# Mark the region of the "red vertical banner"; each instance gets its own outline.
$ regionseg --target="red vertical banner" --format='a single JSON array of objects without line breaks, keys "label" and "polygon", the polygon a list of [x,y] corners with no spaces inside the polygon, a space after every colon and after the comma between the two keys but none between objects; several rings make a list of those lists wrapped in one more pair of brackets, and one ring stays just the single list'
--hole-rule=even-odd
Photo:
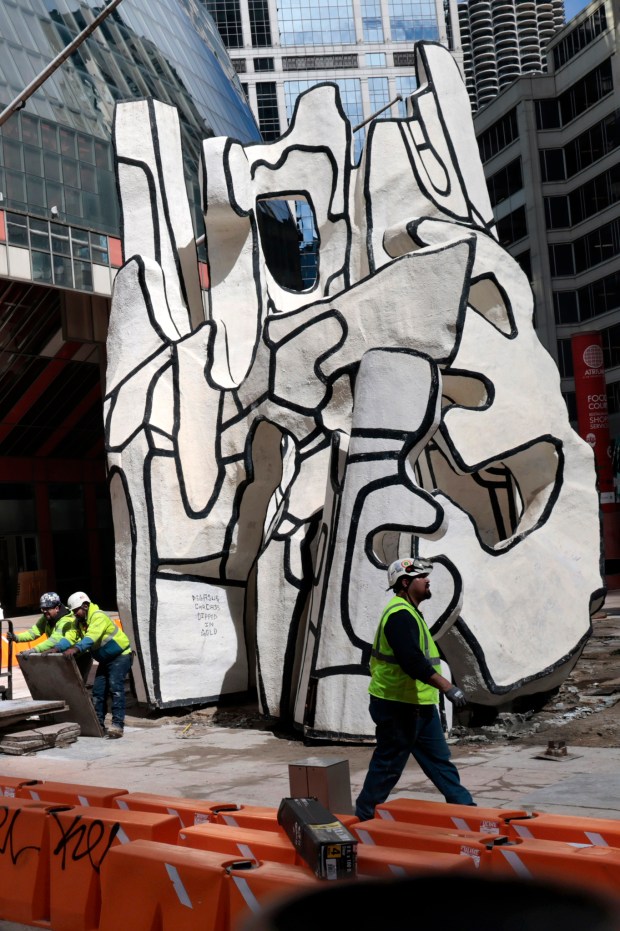
[{"label": "red vertical banner", "polygon": [[571,341],[577,409],[578,431],[579,435],[588,442],[594,451],[599,487],[600,501],[603,511],[615,510],[614,505],[615,500],[611,437],[610,436],[602,340],[599,332],[594,331],[572,335]]}]

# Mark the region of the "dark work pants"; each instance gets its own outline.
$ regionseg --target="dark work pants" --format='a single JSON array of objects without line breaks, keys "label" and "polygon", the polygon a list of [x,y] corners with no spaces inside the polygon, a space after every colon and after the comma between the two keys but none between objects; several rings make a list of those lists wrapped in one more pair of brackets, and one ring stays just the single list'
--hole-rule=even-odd
[{"label": "dark work pants", "polygon": [[357,799],[355,813],[360,820],[373,819],[375,806],[385,801],[400,778],[411,754],[426,775],[442,794],[447,802],[468,805],[475,804],[469,791],[461,784],[458,770],[450,758],[450,753],[441,724],[437,707],[433,705],[423,706],[385,700],[370,696],[370,714],[376,726],[376,745],[361,792]]},{"label": "dark work pants", "polygon": [[92,689],[92,700],[100,725],[104,726],[107,709],[108,698],[111,698],[112,724],[123,729],[125,717],[125,679],[130,670],[134,656],[130,653],[120,655],[109,661],[100,661],[95,676]]}]

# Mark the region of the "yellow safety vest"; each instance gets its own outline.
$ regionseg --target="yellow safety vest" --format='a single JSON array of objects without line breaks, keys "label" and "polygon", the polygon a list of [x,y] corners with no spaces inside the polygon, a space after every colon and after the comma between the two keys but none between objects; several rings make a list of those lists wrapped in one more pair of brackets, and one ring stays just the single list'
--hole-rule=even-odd
[{"label": "yellow safety vest", "polygon": [[420,648],[426,659],[439,671],[441,662],[439,652],[422,615],[405,599],[400,596],[394,596],[388,603],[381,617],[374,640],[370,661],[371,679],[368,692],[375,697],[412,704],[437,705],[439,700],[439,692],[435,687],[410,677],[399,665],[385,635],[385,625],[390,616],[397,611],[406,610],[417,624]]}]

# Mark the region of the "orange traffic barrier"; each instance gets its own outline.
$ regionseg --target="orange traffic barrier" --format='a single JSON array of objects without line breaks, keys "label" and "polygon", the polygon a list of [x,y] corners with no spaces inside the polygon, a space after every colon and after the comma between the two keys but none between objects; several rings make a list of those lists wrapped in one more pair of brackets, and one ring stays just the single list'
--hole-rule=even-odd
[{"label": "orange traffic barrier", "polygon": [[113,807],[115,797],[128,793],[126,789],[92,786],[60,782],[42,781],[34,785],[25,783],[16,790],[16,797],[28,798],[48,803],[75,806]]},{"label": "orange traffic barrier", "polygon": [[488,859],[484,861],[484,868],[489,872],[517,875],[523,878],[554,879],[591,889],[595,887],[601,892],[617,894],[620,886],[620,850],[611,847],[577,846],[559,841],[535,840],[514,841],[494,847],[490,850]]},{"label": "orange traffic barrier", "polygon": [[225,888],[228,894],[229,920],[227,931],[241,931],[251,914],[256,914],[277,900],[319,887],[323,884],[308,868],[271,861],[246,861],[245,865],[231,863],[226,869]]},{"label": "orange traffic barrier", "polygon": [[[212,806],[210,820],[215,823],[224,824],[231,826],[278,831],[285,835],[285,831],[277,821],[278,807],[242,805],[219,805]],[[359,822],[358,818],[352,814],[342,815],[336,813],[334,817],[346,826]]]},{"label": "orange traffic barrier", "polygon": [[504,833],[512,839],[535,839],[554,840],[577,844],[582,844],[620,848],[620,821],[615,819],[582,817],[576,816],[538,813],[534,812],[529,817],[522,819],[509,819]]},{"label": "orange traffic barrier", "polygon": [[408,875],[417,875],[424,872],[445,871],[472,871],[476,869],[475,860],[469,856],[463,856],[458,853],[449,853],[434,851],[430,853],[425,850],[411,850],[404,848],[381,846],[360,842],[357,846],[357,874],[359,879],[375,877],[398,877]]},{"label": "orange traffic barrier", "polygon": [[213,823],[205,823],[191,828],[183,829],[179,832],[179,843],[201,849],[225,853],[232,857],[241,857],[252,860],[268,860],[283,863],[293,864],[297,862],[296,850],[288,838],[284,834],[274,831],[231,826]]},{"label": "orange traffic barrier", "polygon": [[375,818],[455,828],[461,830],[480,832],[491,835],[507,834],[505,819],[528,818],[528,812],[521,810],[508,810],[422,800],[409,798],[399,798],[390,800],[377,806],[375,810]]},{"label": "orange traffic barrier", "polygon": [[17,793],[17,790],[24,786],[33,786],[39,783],[41,781],[34,779],[29,779],[25,778],[0,775],[0,796],[15,797]]},{"label": "orange traffic barrier", "polygon": [[212,813],[212,808],[226,804],[207,800],[199,800],[137,792],[120,795],[114,799],[114,807],[125,810],[160,812],[175,815],[179,820],[179,827],[189,827],[213,820]]},{"label": "orange traffic barrier", "polygon": [[194,931],[199,928],[203,931],[229,931],[227,893],[224,888],[225,868],[234,861],[222,854],[145,840],[139,840],[111,849],[101,868],[101,888],[102,902],[99,931],[118,931],[125,928],[135,931]]},{"label": "orange traffic barrier", "polygon": [[107,808],[82,806],[63,811],[51,809],[50,814],[50,922],[54,931],[98,931],[101,903],[100,874],[102,865],[110,849],[140,839],[175,844],[178,833],[178,819],[174,816],[148,812],[123,811]]},{"label": "orange traffic barrier", "polygon": [[50,858],[49,837],[50,821],[47,806],[42,803],[7,796],[0,799],[0,918],[9,921],[28,924],[48,921],[50,914]]},{"label": "orange traffic barrier", "polygon": [[[34,640],[26,642],[14,642],[12,645],[12,657],[11,666],[18,666],[17,655],[24,650],[30,649],[47,639],[44,635]],[[0,666],[5,669],[8,667],[8,656],[9,654],[8,643],[3,635],[0,639]]]},{"label": "orange traffic barrier", "polygon": [[480,832],[470,832],[436,826],[416,825],[404,822],[385,821],[375,818],[369,821],[359,822],[350,826],[349,830],[363,844],[372,844],[416,850],[432,851],[456,854],[472,858],[478,867],[488,855],[488,850],[494,843],[506,842],[506,837],[499,835],[486,835]]}]

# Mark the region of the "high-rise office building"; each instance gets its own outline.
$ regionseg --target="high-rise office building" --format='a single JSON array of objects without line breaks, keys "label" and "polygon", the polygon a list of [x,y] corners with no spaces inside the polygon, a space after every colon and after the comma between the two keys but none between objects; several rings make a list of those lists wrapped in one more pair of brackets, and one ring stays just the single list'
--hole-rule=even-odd
[{"label": "high-rise office building", "polygon": [[[520,77],[475,116],[474,123],[501,243],[515,256],[530,279],[535,297],[535,322],[540,339],[557,362],[571,421],[578,427],[574,350],[575,338],[593,335],[592,345],[600,341],[600,349],[591,351],[589,358],[605,368],[601,389],[589,398],[598,422],[607,413],[611,446],[602,456],[612,458],[616,479],[620,473],[620,62],[617,52],[620,40],[620,0],[594,0],[551,40],[547,53],[547,74]],[[620,574],[620,558],[614,570]]]},{"label": "high-rise office building", "polygon": [[544,72],[546,68],[545,48],[557,30],[563,26],[565,20],[564,1],[560,0],[549,2],[519,2],[515,0],[461,0],[458,4],[458,17],[463,56],[463,66],[466,84],[473,110],[481,108],[522,74]]},{"label": "high-rise office building", "polygon": [[[316,83],[329,80],[338,84],[345,112],[355,128],[399,96],[405,97],[415,89],[414,60],[414,42],[421,40],[436,41],[448,46],[449,38],[443,0],[282,0],[276,5],[275,0],[202,0],[215,20],[266,140],[277,139],[287,127],[298,94]],[[456,3],[452,2],[452,19],[458,29]],[[358,153],[363,139],[363,128],[356,135]],[[393,112],[405,113],[404,101]]]},{"label": "high-rise office building", "polygon": [[[0,128],[0,601],[8,612],[14,612],[20,572],[45,571],[45,585],[67,595],[76,588],[92,591],[103,604],[112,605],[115,591],[113,537],[105,467],[102,402],[106,334],[113,277],[121,263],[120,221],[111,139],[115,100],[153,96],[179,109],[188,191],[194,207],[199,209],[198,157],[204,136],[226,134],[248,141],[259,138],[258,128],[215,28],[198,0],[124,0],[106,20]],[[0,3],[0,109],[2,113],[102,10],[101,0],[13,0]]]}]

